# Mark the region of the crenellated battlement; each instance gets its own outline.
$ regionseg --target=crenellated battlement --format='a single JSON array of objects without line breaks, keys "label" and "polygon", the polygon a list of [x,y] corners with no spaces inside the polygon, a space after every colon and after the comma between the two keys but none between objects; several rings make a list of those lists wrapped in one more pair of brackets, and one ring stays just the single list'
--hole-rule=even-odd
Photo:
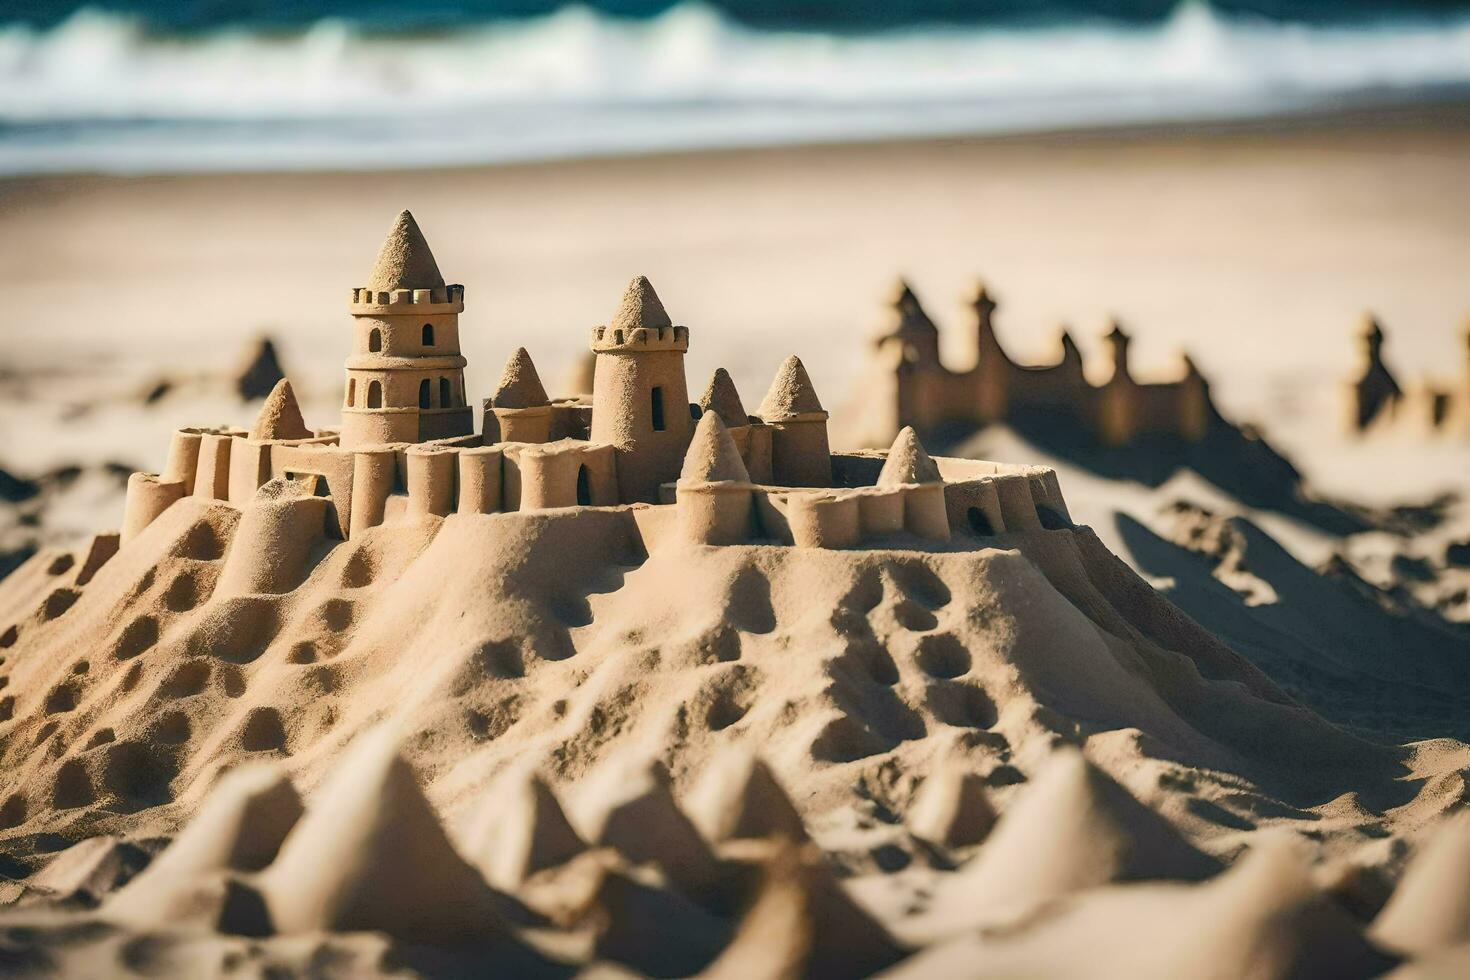
[{"label": "crenellated battlement", "polygon": [[451,284],[442,287],[415,289],[376,290],[369,287],[353,287],[349,300],[349,310],[354,315],[404,315],[415,314],[436,315],[462,312],[464,307],[464,285]]},{"label": "crenellated battlement", "polygon": [[662,351],[687,352],[689,345],[689,332],[686,326],[673,326],[661,328],[641,327],[626,329],[607,326],[598,326],[591,331],[591,349],[597,353],[615,353],[625,351]]}]

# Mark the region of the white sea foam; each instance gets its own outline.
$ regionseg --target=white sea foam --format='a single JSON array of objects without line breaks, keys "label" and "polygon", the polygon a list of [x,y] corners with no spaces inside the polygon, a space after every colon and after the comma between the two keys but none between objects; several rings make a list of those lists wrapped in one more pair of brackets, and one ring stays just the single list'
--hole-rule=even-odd
[{"label": "white sea foam", "polygon": [[948,28],[852,36],[748,30],[704,6],[686,3],[651,21],[618,20],[576,7],[533,21],[494,24],[439,36],[368,36],[341,22],[325,21],[290,35],[231,30],[190,38],[153,37],[125,17],[86,10],[44,33],[17,26],[0,29],[0,172],[420,165],[707,146],[1004,130],[1259,114],[1389,94],[1411,94],[1470,84],[1470,21],[1323,28],[1221,17],[1202,2],[1190,2],[1157,27]]}]

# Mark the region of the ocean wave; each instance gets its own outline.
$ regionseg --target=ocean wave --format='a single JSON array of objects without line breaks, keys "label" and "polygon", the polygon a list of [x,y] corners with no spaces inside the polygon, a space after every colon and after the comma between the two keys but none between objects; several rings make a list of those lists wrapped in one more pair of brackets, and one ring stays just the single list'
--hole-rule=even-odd
[{"label": "ocean wave", "polygon": [[1346,99],[1365,92],[1417,93],[1470,83],[1470,20],[1311,26],[1222,15],[1203,2],[1186,2],[1162,23],[1140,26],[1094,23],[1032,27],[913,28],[861,35],[751,29],[699,3],[684,3],[651,20],[624,20],[573,6],[534,20],[496,22],[431,36],[372,33],[336,19],[287,33],[228,29],[190,36],[156,35],[126,16],[85,10],[48,31],[15,25],[0,29],[0,171],[426,164],[697,146],[1042,127],[1255,114]]}]

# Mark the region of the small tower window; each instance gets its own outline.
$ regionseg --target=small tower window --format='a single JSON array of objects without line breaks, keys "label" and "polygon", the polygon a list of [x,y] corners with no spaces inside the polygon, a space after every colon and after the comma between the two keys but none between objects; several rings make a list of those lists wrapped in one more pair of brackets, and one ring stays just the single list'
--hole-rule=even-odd
[{"label": "small tower window", "polygon": [[451,388],[451,384],[448,378],[439,378],[440,404],[441,407],[449,407],[453,404]]},{"label": "small tower window", "polygon": [[576,496],[577,504],[583,506],[590,506],[592,502],[589,473],[586,465],[581,465],[578,470],[576,486]]},{"label": "small tower window", "polygon": [[422,346],[427,348],[435,345],[433,324],[425,323],[422,328]]},{"label": "small tower window", "polygon": [[346,407],[353,407],[355,399],[355,379],[348,379],[345,402]]},{"label": "small tower window", "polygon": [[373,328],[370,333],[369,338],[369,352],[381,352],[382,348],[382,337],[381,330],[377,328]]},{"label": "small tower window", "polygon": [[664,401],[664,392],[662,387],[655,386],[651,391],[651,414],[653,431],[665,431]]},{"label": "small tower window", "polygon": [[426,409],[431,407],[431,388],[429,379],[424,379],[420,382],[418,397],[418,404],[421,409]]},{"label": "small tower window", "polygon": [[370,382],[368,389],[367,408],[382,408],[382,387],[379,381],[375,380]]}]

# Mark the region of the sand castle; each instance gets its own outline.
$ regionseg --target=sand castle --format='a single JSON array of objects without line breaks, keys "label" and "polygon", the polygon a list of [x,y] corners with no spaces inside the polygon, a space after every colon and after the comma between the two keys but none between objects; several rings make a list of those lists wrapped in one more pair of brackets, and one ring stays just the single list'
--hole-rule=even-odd
[{"label": "sand castle", "polygon": [[[825,411],[799,358],[786,359],[755,415],[748,415],[728,373],[717,370],[698,403],[690,403],[683,364],[691,331],[673,322],[647,278],[634,278],[610,321],[591,332],[595,368],[590,391],[551,399],[524,347],[513,351],[497,389],[483,404],[479,435],[466,396],[459,330],[465,287],[446,283],[413,216],[400,213],[365,284],[350,291],[352,338],[340,427],[315,429],[305,425],[288,380],[275,386],[251,429],[197,428],[175,431],[162,472],[133,474],[129,484],[120,543],[126,545],[176,501],[191,496],[245,506],[276,480],[293,486],[263,491],[280,502],[265,520],[287,537],[348,539],[370,528],[416,516],[608,507],[634,507],[641,535],[720,545],[766,540],[799,546],[840,548],[897,534],[943,543],[957,522],[983,533],[1068,523],[1066,505],[1051,469],[929,457],[911,430],[896,431],[891,452],[831,453]],[[1111,431],[1138,430],[1137,408],[1111,408]]]},{"label": "sand castle", "polygon": [[1385,334],[1379,320],[1370,313],[1364,315],[1358,332],[1359,365],[1344,386],[1344,427],[1350,435],[1391,428],[1405,427],[1427,434],[1470,436],[1470,326],[1464,332],[1465,352],[1462,378],[1450,385],[1423,378],[1407,387],[1401,386],[1382,358]]},{"label": "sand castle", "polygon": [[1096,386],[1085,377],[1082,356],[1067,331],[1061,332],[1059,360],[1047,365],[1018,365],[1005,351],[994,332],[993,319],[998,305],[982,283],[971,302],[976,318],[976,358],[973,368],[954,372],[940,360],[939,330],[907,283],[898,282],[886,327],[874,343],[870,367],[864,377],[854,433],[866,445],[885,445],[905,425],[927,434],[945,426],[972,426],[1027,419],[1082,429],[1107,446],[1122,446],[1147,435],[1173,436],[1190,443],[1202,441],[1214,412],[1207,383],[1188,356],[1183,356],[1183,377],[1171,382],[1141,382],[1133,377],[1129,363],[1130,337],[1115,320],[1104,339],[1111,351],[1112,370],[1108,380]]}]

